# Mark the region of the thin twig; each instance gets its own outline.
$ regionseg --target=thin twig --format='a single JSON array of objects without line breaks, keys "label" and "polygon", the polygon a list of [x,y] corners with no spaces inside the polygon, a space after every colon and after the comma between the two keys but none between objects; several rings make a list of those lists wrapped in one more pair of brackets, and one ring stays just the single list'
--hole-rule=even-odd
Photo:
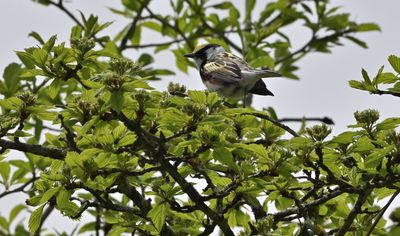
[{"label": "thin twig", "polygon": [[291,134],[295,137],[296,137],[300,136],[293,130],[287,126],[283,124],[282,124],[278,121],[275,120],[264,114],[256,113],[247,112],[245,113],[240,114],[243,115],[252,115],[259,118],[264,119],[269,121],[275,125],[285,130]]},{"label": "thin twig", "polygon": [[6,191],[4,191],[4,192],[0,194],[0,198],[1,198],[7,195],[18,192],[24,191],[25,188],[30,184],[34,182],[37,178],[35,177],[36,178],[32,178],[25,183],[19,187],[12,190]]},{"label": "thin twig", "polygon": [[381,210],[371,227],[366,235],[367,236],[371,235],[371,234],[378,223],[384,214],[385,212],[394,200],[400,193],[400,187],[391,197],[387,203]]},{"label": "thin twig", "polygon": [[82,28],[84,28],[83,24],[66,8],[65,8],[63,4],[63,0],[59,0],[58,3],[56,3],[52,1],[49,2],[49,4],[54,6],[58,8],[65,13],[78,25]]},{"label": "thin twig", "polygon": [[277,120],[280,122],[296,122],[311,121],[315,121],[324,123],[330,125],[334,125],[334,123],[332,119],[328,117],[318,118],[308,118],[304,117],[306,118],[284,118]]},{"label": "thin twig", "polygon": [[137,24],[141,18],[141,15],[144,9],[148,3],[148,1],[143,2],[145,3],[141,3],[141,5],[134,18],[127,32],[124,37],[123,37],[119,46],[119,50],[121,51],[127,48],[126,45],[128,40],[132,37],[135,32],[137,25]]}]

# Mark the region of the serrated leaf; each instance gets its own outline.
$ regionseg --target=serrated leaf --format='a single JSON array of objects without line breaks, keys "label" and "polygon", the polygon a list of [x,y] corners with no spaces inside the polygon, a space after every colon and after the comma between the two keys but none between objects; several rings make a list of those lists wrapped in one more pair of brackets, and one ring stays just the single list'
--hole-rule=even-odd
[{"label": "serrated leaf", "polygon": [[10,164],[7,162],[0,162],[0,173],[2,177],[3,181],[3,184],[8,183],[8,181],[10,173],[11,167],[10,169]]},{"label": "serrated leaf", "polygon": [[361,90],[366,90],[366,86],[362,82],[354,80],[350,80],[349,83],[350,87]]},{"label": "serrated leaf", "polygon": [[398,73],[400,73],[400,57],[398,57],[394,55],[390,55],[388,58],[388,60],[394,70]]},{"label": "serrated leaf", "polygon": [[0,100],[0,106],[8,110],[17,110],[22,106],[23,102],[22,100],[16,97],[11,97],[6,99]]},{"label": "serrated leaf", "polygon": [[250,62],[250,64],[251,66],[256,68],[261,67],[273,68],[274,66],[274,61],[269,55],[266,55],[258,57]]},{"label": "serrated leaf", "polygon": [[148,212],[147,216],[152,220],[153,224],[159,233],[162,229],[165,221],[166,211],[167,213],[168,208],[165,202],[161,204],[157,204]]},{"label": "serrated leaf", "polygon": [[60,188],[61,187],[54,187],[56,188],[51,188],[44,193],[40,201],[39,200],[39,204],[41,204],[45,203],[50,200],[53,196],[59,192]]},{"label": "serrated leaf", "polygon": [[118,145],[122,147],[125,146],[133,144],[136,140],[137,138],[135,134],[129,134],[127,135],[126,135],[122,138],[119,140]]},{"label": "serrated leaf", "polygon": [[39,228],[41,220],[42,214],[45,204],[43,204],[35,210],[33,211],[29,219],[28,226],[29,230],[31,233],[35,233]]},{"label": "serrated leaf", "polygon": [[334,143],[345,144],[351,143],[355,137],[359,134],[359,132],[355,132],[347,131],[349,132],[344,132],[334,137],[334,138],[330,141]]},{"label": "serrated leaf", "polygon": [[188,91],[188,95],[191,100],[198,103],[202,104],[206,104],[207,100],[207,98],[204,91],[198,91],[190,90],[192,91]]},{"label": "serrated leaf", "polygon": [[48,52],[43,49],[39,48],[37,48],[33,50],[32,55],[34,61],[37,66],[41,68],[44,68],[48,58]]},{"label": "serrated leaf", "polygon": [[212,155],[215,160],[217,160],[223,164],[225,164],[227,165],[235,171],[238,171],[238,168],[234,160],[232,153],[225,148],[223,147],[218,147],[216,148],[215,148]]},{"label": "serrated leaf", "polygon": [[388,72],[384,72],[386,73],[381,73],[377,76],[376,81],[376,83],[387,84],[395,83],[395,82],[399,81],[399,78],[394,75],[395,74]]},{"label": "serrated leaf", "polygon": [[388,118],[386,119],[380,123],[376,125],[377,130],[389,130],[394,129],[400,125],[400,118]]}]

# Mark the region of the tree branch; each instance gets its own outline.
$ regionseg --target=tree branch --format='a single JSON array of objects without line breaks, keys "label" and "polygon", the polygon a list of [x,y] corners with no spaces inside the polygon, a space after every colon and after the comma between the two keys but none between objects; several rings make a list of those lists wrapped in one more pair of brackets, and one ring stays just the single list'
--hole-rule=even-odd
[{"label": "tree branch", "polygon": [[[309,203],[303,205],[302,209],[306,209],[315,207],[324,203],[331,199],[332,199],[344,193],[344,190],[337,188],[337,189],[325,195],[320,198]],[[294,208],[290,208],[286,210],[279,212],[271,214],[267,214],[273,216],[273,218],[277,221],[287,216],[295,214],[302,215],[306,213],[297,207]]]},{"label": "tree branch", "polygon": [[49,2],[49,4],[54,6],[58,8],[66,14],[78,25],[82,28],[84,28],[83,24],[66,8],[65,8],[63,4],[63,0],[59,0],[58,3],[56,3],[52,1]]},{"label": "tree branch", "polygon": [[139,21],[141,17],[141,15],[145,7],[147,6],[148,2],[149,1],[145,1],[143,4],[141,1],[141,5],[134,18],[127,32],[124,37],[123,37],[119,46],[119,50],[122,51],[127,48],[126,46],[128,39],[132,38],[132,37],[135,32],[137,24]]},{"label": "tree branch", "polygon": [[275,125],[285,130],[291,134],[295,137],[296,137],[300,136],[293,130],[287,126],[283,124],[282,124],[278,121],[275,120],[264,114],[258,113],[245,112],[240,115],[252,115],[259,118],[264,119],[269,121]]},{"label": "tree branch", "polygon": [[65,149],[57,148],[52,148],[41,145],[33,144],[28,144],[19,142],[15,142],[2,139],[0,139],[0,147],[4,149],[11,149],[34,154],[43,156],[55,159],[63,160],[65,157],[67,152]]},{"label": "tree branch", "polygon": [[352,210],[349,214],[345,221],[343,226],[340,229],[336,235],[339,236],[344,236],[347,232],[352,224],[356,216],[361,212],[361,208],[363,204],[366,200],[372,191],[372,188],[369,188],[360,193],[356,202]]},{"label": "tree branch", "polygon": [[400,193],[400,189],[398,189],[391,197],[385,206],[382,208],[374,222],[366,235],[366,236],[370,236],[376,226],[388,208],[394,200]]},{"label": "tree branch", "polygon": [[7,195],[18,192],[24,191],[24,190],[29,184],[34,183],[37,179],[38,178],[34,177],[32,178],[25,183],[19,187],[12,190],[6,191],[4,191],[4,192],[0,194],[0,198],[1,198]]},{"label": "tree branch", "polygon": [[324,123],[330,125],[334,125],[334,123],[332,119],[328,117],[318,118],[317,117],[313,118],[309,118],[303,117],[305,118],[284,118],[277,120],[280,122],[296,122],[311,121],[315,121]]},{"label": "tree branch", "polygon": [[390,91],[380,90],[379,89],[373,92],[372,93],[380,95],[390,95],[398,97],[400,97],[400,93],[398,92],[394,92]]}]

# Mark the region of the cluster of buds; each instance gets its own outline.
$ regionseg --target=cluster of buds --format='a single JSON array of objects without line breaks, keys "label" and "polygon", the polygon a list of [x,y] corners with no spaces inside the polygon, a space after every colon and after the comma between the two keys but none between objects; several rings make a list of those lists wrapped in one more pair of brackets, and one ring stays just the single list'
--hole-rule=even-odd
[{"label": "cluster of buds", "polygon": [[122,76],[123,75],[135,75],[140,69],[141,68],[140,65],[126,58],[114,58],[109,61],[110,70]]},{"label": "cluster of buds", "polygon": [[70,42],[71,42],[71,46],[72,48],[77,50],[81,52],[82,54],[83,55],[95,47],[95,43],[94,40],[87,38],[72,38]]},{"label": "cluster of buds", "polygon": [[306,133],[315,141],[322,141],[331,133],[331,129],[326,125],[324,124],[320,125],[316,125],[309,128],[306,128]]}]

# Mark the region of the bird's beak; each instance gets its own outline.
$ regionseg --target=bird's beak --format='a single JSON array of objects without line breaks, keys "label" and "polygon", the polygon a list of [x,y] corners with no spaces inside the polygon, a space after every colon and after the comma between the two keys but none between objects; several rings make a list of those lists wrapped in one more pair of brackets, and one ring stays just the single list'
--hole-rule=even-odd
[{"label": "bird's beak", "polygon": [[184,57],[190,58],[194,58],[195,56],[195,54],[191,53],[189,54],[185,54]]}]

